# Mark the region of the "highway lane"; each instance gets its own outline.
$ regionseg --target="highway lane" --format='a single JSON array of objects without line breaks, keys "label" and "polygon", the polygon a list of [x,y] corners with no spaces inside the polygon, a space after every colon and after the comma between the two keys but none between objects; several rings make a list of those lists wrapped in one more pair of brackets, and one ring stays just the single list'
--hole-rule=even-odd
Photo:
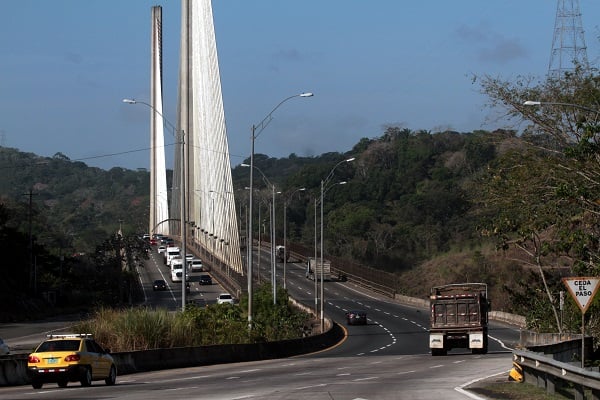
[{"label": "highway lane", "polygon": [[[352,310],[363,310],[367,312],[368,326],[348,326],[348,339],[342,346],[328,353],[334,356],[343,354],[366,355],[364,354],[401,355],[431,354],[428,346],[429,310],[425,309],[409,306],[349,282],[324,281],[324,305],[325,314],[340,324],[345,324],[345,312]],[[315,305],[315,283],[305,277],[305,265],[301,263],[287,263],[287,285],[288,293],[297,300],[314,309]],[[519,340],[519,329],[505,324],[492,322],[489,329],[489,352],[508,352]],[[461,354],[470,353],[467,349],[454,349],[449,354]],[[281,285],[282,273],[282,265],[278,264],[278,281]],[[263,255],[262,265],[269,264],[269,255]],[[320,310],[320,285],[317,289],[318,304]],[[270,270],[261,272],[270,276]]]}]

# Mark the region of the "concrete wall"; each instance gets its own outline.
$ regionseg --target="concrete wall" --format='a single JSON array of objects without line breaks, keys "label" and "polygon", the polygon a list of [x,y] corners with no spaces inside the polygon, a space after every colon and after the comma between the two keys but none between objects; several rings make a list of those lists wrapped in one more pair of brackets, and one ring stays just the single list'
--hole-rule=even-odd
[{"label": "concrete wall", "polygon": [[[339,342],[344,336],[344,328],[334,323],[332,328],[322,334],[304,338],[275,342],[252,344],[223,345],[177,348],[115,353],[112,354],[117,366],[118,375],[147,371],[227,363],[242,362],[289,357],[322,350],[332,346]],[[27,374],[27,354],[13,355],[0,358],[0,386],[23,385],[30,383]]]},{"label": "concrete wall", "polygon": [[[494,321],[507,323],[513,325],[517,326],[521,328],[525,328],[526,324],[526,318],[523,316],[508,313],[499,311],[490,311],[488,315],[489,319]],[[428,299],[423,299],[395,294],[394,299],[400,302],[400,303],[424,309],[429,309],[430,304]]]}]

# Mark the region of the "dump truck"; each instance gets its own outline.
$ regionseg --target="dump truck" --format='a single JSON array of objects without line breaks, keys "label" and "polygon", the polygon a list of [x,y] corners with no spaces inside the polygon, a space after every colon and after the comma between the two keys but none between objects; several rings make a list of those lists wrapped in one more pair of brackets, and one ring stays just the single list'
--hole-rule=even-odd
[{"label": "dump truck", "polygon": [[306,278],[313,280],[315,279],[315,275],[318,280],[322,279],[321,278],[321,273],[323,273],[323,280],[331,280],[331,262],[327,260],[323,260],[323,268],[321,268],[321,259],[308,258],[307,263]]},{"label": "dump truck", "polygon": [[281,263],[285,261],[287,262],[289,259],[289,251],[287,251],[285,247],[281,245],[277,245],[279,246],[276,246],[276,251],[277,261]]},{"label": "dump truck", "polygon": [[429,346],[433,356],[446,355],[448,351],[454,348],[470,348],[473,354],[486,354],[488,349],[488,313],[491,307],[487,291],[487,283],[459,283],[433,287],[430,293],[430,317]]}]

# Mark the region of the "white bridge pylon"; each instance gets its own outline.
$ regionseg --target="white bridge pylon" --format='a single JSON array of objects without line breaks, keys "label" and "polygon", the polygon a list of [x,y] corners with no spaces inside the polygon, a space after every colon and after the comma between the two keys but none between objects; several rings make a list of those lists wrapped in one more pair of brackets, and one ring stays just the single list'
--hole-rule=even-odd
[{"label": "white bridge pylon", "polygon": [[[224,265],[241,275],[245,274],[242,265],[239,234],[231,171],[231,167],[226,130],[211,0],[182,0],[181,6],[182,12],[178,100],[177,131],[183,134],[185,153],[182,157],[181,144],[179,140],[175,150],[173,182],[181,182],[181,174],[184,173],[186,185],[185,195],[187,235],[188,241],[210,253],[215,264]],[[181,190],[172,190],[171,216],[180,216]]]}]

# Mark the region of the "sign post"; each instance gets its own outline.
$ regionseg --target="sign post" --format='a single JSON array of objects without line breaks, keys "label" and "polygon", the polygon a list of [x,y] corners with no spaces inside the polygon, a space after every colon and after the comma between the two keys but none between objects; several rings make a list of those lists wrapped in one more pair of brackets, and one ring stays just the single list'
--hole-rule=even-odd
[{"label": "sign post", "polygon": [[581,328],[582,334],[582,344],[581,363],[581,367],[584,368],[584,359],[585,355],[584,351],[585,347],[585,334],[584,315],[591,303],[599,287],[600,278],[596,277],[570,277],[568,278],[562,278],[562,280],[571,295],[579,307],[582,313],[582,324]]}]

